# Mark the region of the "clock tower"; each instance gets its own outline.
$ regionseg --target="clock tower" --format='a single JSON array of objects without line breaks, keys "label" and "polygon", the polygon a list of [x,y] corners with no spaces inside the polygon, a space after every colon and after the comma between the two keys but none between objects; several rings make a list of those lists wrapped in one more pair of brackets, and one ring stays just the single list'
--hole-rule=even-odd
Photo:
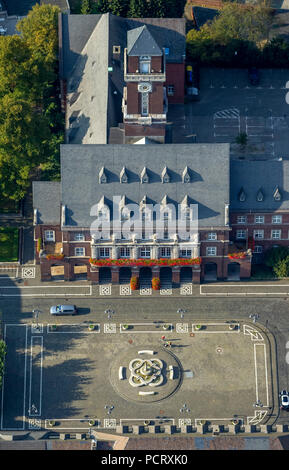
[{"label": "clock tower", "polygon": [[160,48],[146,25],[128,31],[127,36],[127,47],[124,51],[124,80],[126,84],[124,88],[122,109],[125,134],[125,143],[134,143],[143,138],[146,137],[161,143],[165,142],[166,117],[168,104],[165,84],[166,78],[166,69],[165,54],[164,50]]}]

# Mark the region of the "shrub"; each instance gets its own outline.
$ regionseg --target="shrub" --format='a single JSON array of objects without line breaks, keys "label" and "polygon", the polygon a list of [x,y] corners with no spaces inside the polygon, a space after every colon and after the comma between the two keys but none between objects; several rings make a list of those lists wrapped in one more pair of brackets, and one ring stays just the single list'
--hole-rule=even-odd
[{"label": "shrub", "polygon": [[37,243],[37,252],[39,253],[42,248],[42,239],[40,238],[38,238]]},{"label": "shrub", "polygon": [[152,288],[155,290],[160,290],[160,278],[156,277],[155,276],[152,280]]},{"label": "shrub", "polygon": [[288,277],[289,275],[289,256],[285,257],[287,258],[281,260],[273,267],[273,271],[277,277],[281,278],[284,277]]},{"label": "shrub", "polygon": [[135,276],[133,276],[132,278],[131,276],[130,282],[130,286],[132,290],[137,290],[139,286],[139,278]]}]

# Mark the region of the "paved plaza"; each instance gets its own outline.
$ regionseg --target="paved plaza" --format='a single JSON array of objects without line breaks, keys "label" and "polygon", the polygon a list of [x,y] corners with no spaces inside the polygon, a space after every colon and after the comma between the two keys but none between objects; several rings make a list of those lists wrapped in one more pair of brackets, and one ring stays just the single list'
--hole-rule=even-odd
[{"label": "paved plaza", "polygon": [[275,361],[270,338],[265,331],[250,322],[201,321],[187,322],[176,319],[167,323],[161,322],[136,322],[125,325],[112,319],[106,322],[94,323],[94,330],[89,330],[89,322],[80,322],[78,317],[67,324],[60,318],[56,319],[57,328],[51,324],[5,324],[4,335],[8,350],[2,395],[1,429],[14,431],[50,429],[49,422],[55,421],[54,430],[60,432],[67,430],[88,430],[90,419],[96,429],[115,429],[118,424],[130,426],[134,424],[144,425],[146,421],[152,424],[166,423],[178,426],[185,423],[195,425],[202,421],[212,424],[227,425],[235,419],[244,424],[260,424],[268,421],[269,415],[275,415],[278,404],[275,371]]}]

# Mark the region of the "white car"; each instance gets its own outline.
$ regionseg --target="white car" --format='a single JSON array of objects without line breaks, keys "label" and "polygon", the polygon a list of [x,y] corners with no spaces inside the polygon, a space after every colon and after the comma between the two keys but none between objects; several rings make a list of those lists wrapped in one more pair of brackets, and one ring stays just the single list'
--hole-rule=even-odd
[{"label": "white car", "polygon": [[280,393],[281,407],[283,409],[288,409],[289,407],[289,395],[287,391],[285,390],[284,390]]}]

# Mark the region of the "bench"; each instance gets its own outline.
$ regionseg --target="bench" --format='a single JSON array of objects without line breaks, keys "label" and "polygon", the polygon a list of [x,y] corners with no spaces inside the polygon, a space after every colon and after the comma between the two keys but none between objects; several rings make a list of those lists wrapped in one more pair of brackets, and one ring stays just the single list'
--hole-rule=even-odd
[{"label": "bench", "polygon": [[154,351],[150,350],[141,350],[143,351],[138,351],[138,354],[147,354],[154,355]]},{"label": "bench", "polygon": [[125,367],[121,366],[120,368],[119,366],[119,380],[123,380],[125,377]]},{"label": "bench", "polygon": [[170,380],[174,379],[174,367],[173,365],[169,365],[168,369],[169,371],[169,379],[172,379]]},{"label": "bench", "polygon": [[139,394],[140,395],[153,395],[157,392],[152,391],[148,392],[144,392],[140,391]]}]

